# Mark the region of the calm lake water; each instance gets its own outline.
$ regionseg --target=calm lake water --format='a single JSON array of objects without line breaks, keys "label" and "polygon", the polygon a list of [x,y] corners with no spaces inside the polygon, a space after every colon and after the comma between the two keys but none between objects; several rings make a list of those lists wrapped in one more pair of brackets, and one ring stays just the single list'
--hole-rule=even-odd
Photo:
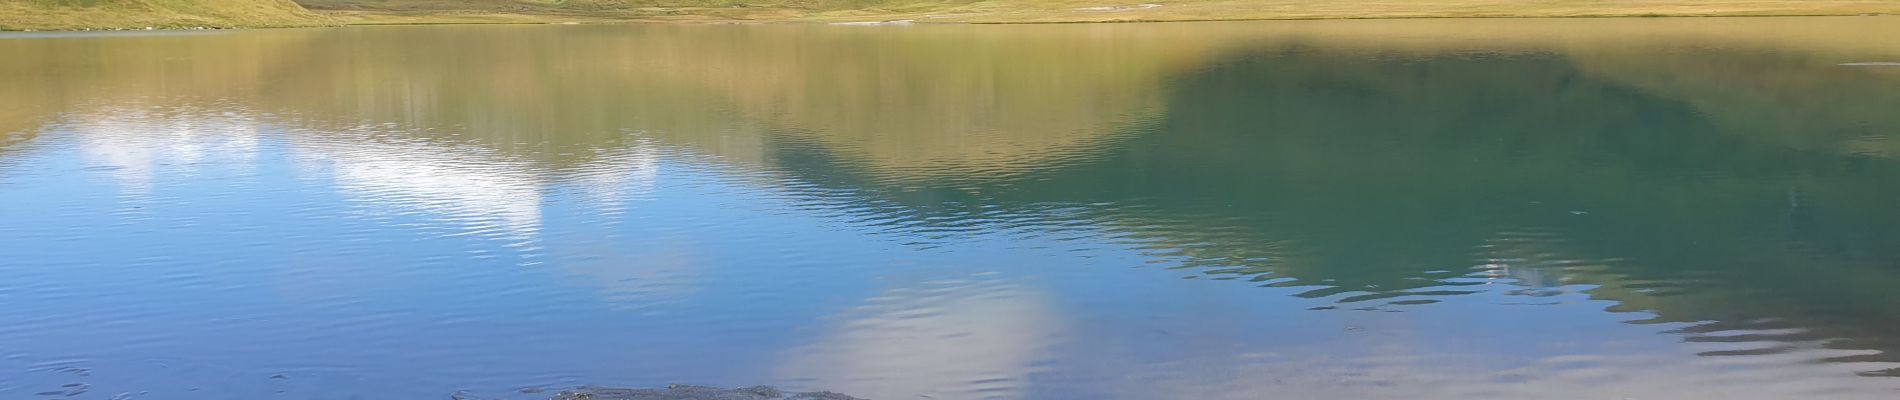
[{"label": "calm lake water", "polygon": [[1900,396],[1900,68],[1841,63],[1900,62],[1900,17],[1839,18],[1344,21],[1016,26],[627,25],[378,27],[125,35],[16,33],[0,36],[0,398],[187,399],[533,399],[573,386],[758,385],[838,391],[875,399],[1322,399],[1326,398],[1891,399]]}]

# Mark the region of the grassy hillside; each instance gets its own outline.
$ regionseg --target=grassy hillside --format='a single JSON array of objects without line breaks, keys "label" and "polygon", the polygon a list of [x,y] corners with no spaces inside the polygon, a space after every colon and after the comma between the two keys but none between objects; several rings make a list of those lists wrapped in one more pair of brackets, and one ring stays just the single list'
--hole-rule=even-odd
[{"label": "grassy hillside", "polygon": [[917,0],[298,0],[305,7],[354,23],[510,22],[622,20],[627,19],[690,20],[792,20],[859,15],[900,15],[923,14],[959,9],[976,4],[976,0],[921,1]]},{"label": "grassy hillside", "polygon": [[711,21],[799,21],[816,22],[914,20],[921,22],[1003,23],[1014,22],[1090,22],[1283,19],[1474,17],[1703,16],[1900,14],[1900,0],[1316,0],[0,0],[0,30],[222,26],[229,27],[301,26],[339,24],[596,22],[630,20]]},{"label": "grassy hillside", "polygon": [[1900,14],[1900,0],[1364,0],[810,0],[298,0],[302,5],[355,22],[395,22],[619,19],[864,21],[910,19],[928,22],[1084,22],[1273,19],[1469,17],[1722,16]]},{"label": "grassy hillside", "polygon": [[311,12],[289,0],[0,0],[0,30],[61,30],[119,28],[258,27],[301,26],[324,25],[329,18]]}]

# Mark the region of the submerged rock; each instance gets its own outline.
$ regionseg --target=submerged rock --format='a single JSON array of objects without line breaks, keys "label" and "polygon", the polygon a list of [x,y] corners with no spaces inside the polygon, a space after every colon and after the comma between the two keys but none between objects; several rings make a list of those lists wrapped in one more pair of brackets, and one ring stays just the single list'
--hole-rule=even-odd
[{"label": "submerged rock", "polygon": [[632,389],[587,387],[561,392],[550,400],[865,400],[833,392],[812,392],[790,393],[768,386],[759,386],[731,389],[684,385],[672,385],[662,389]]}]

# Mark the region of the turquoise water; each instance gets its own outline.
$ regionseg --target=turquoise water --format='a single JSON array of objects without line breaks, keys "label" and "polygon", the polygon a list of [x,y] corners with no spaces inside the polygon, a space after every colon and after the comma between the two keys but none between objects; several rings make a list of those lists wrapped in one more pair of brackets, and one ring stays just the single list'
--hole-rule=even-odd
[{"label": "turquoise water", "polygon": [[1900,62],[1900,24],[1890,17],[1857,18],[1344,21],[1020,26],[673,25],[389,27],[245,31],[186,35],[0,35],[0,315],[0,398],[544,398],[570,386],[773,385],[877,399],[1454,398],[1887,399],[1900,389],[1900,95],[1900,69],[1855,63]]}]

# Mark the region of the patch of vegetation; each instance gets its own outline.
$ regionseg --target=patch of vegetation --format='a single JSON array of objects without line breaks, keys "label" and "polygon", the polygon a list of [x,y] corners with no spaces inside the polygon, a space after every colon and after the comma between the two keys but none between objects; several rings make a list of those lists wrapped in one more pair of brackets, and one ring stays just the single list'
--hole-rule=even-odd
[{"label": "patch of vegetation", "polygon": [[315,26],[332,24],[330,18],[311,12],[290,0],[0,0],[0,30],[75,30],[98,29],[142,29],[148,27],[158,29],[232,27],[270,27]]}]

